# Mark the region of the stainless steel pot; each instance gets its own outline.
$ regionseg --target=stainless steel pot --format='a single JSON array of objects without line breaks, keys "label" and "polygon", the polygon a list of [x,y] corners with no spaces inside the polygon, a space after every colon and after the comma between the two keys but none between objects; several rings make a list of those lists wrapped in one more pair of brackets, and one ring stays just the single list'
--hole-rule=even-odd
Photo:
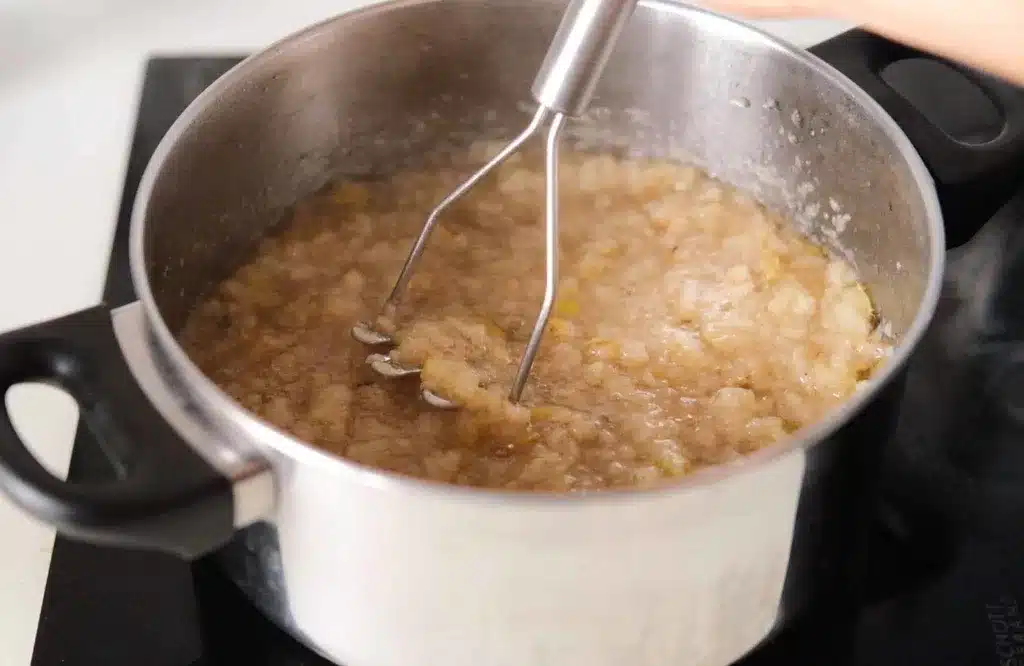
[{"label": "stainless steel pot", "polygon": [[[385,172],[440,145],[519,128],[530,83],[564,7],[560,0],[397,0],[337,17],[276,44],[227,73],[189,107],[161,143],[139,187],[131,231],[131,267],[139,301],[111,313],[101,306],[0,337],[0,385],[48,379],[71,393],[115,468],[117,479],[98,485],[71,485],[49,475],[22,444],[5,411],[0,419],[0,487],[15,503],[68,536],[120,546],[162,549],[191,559],[214,551],[226,570],[263,611],[326,657],[349,666],[516,665],[600,666],[723,665],[739,658],[786,621],[822,598],[848,594],[846,572],[870,496],[876,465],[900,395],[901,367],[933,315],[942,271],[945,239],[939,198],[925,163],[897,124],[870,95],[818,58],[720,16],[659,0],[642,1],[612,57],[589,118],[576,126],[576,138],[656,155],[689,157],[796,217],[808,232],[855,261],[899,344],[893,360],[862,391],[820,423],[735,465],[709,470],[657,491],[568,496],[516,495],[435,485],[370,470],[315,450],[248,414],[202,375],[174,339],[186,313],[213,281],[225,275],[297,200],[334,176]],[[820,51],[855,78],[912,133],[951,208],[970,198],[996,207],[1024,155],[1019,117],[990,145],[970,146],[948,139],[880,81],[881,66],[912,53],[859,31],[825,44]],[[1003,107],[1020,110],[1020,99],[1001,89]]]}]

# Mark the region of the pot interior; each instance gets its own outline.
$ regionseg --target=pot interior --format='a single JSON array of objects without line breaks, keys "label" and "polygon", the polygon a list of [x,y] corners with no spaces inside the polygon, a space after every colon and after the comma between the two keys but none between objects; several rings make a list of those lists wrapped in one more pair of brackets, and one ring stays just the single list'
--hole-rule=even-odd
[{"label": "pot interior", "polygon": [[[237,267],[297,200],[337,178],[384,175],[442,149],[459,147],[478,137],[507,137],[522,128],[530,117],[530,85],[565,6],[560,0],[399,0],[333,19],[276,45],[240,65],[191,106],[172,131],[165,158],[156,164],[148,201],[138,217],[146,272],[157,305],[171,331],[179,330],[192,306],[220,279]],[[853,262],[897,342],[918,313],[930,277],[932,231],[941,221],[928,218],[929,183],[901,150],[901,137],[872,105],[865,105],[816,62],[730,20],[679,5],[648,1],[638,8],[613,55],[588,117],[570,124],[570,143],[695,162],[795,220],[801,230]]]}]

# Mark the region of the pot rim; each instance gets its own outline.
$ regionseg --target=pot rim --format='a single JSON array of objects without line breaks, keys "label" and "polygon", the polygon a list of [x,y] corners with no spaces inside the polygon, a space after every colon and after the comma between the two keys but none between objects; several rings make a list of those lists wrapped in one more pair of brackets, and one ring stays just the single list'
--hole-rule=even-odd
[{"label": "pot rim", "polygon": [[[707,467],[669,483],[646,489],[612,489],[588,493],[532,492],[461,486],[397,474],[363,465],[312,446],[270,425],[237,403],[202,372],[180,346],[157,308],[145,266],[144,235],[149,200],[165,161],[183,133],[225,88],[244,80],[258,62],[306,40],[316,38],[334,24],[440,0],[386,0],[330,17],[281,39],[237,64],[200,94],[174,122],[157,147],[143,174],[133,206],[129,235],[130,272],[152,336],[178,377],[200,400],[248,436],[296,462],[325,468],[344,480],[388,491],[406,492],[417,496],[518,506],[579,507],[623,501],[649,500],[691,491],[763,467],[795,451],[808,449],[826,440],[864,408],[903,367],[931,322],[939,299],[945,260],[945,237],[942,213],[934,182],[920,156],[901,128],[874,99],[822,59],[761,29],[705,9],[667,0],[640,0],[639,4],[654,11],[688,15],[719,34],[724,33],[775,50],[813,69],[830,84],[839,88],[877,120],[908,164],[924,203],[930,243],[928,278],[917,314],[885,366],[875,374],[850,398],[829,412],[825,417],[785,439],[729,463]],[[188,442],[198,449],[219,447],[216,442]]]}]

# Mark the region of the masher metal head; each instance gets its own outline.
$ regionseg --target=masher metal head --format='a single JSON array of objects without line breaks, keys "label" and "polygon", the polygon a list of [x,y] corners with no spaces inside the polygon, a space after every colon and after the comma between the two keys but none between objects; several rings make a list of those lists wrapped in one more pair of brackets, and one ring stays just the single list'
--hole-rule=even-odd
[{"label": "masher metal head", "polygon": [[[566,10],[530,91],[539,106],[526,128],[485,164],[440,202],[428,216],[381,310],[381,315],[393,312],[408,286],[413,272],[432,232],[444,211],[523,146],[542,127],[547,125],[544,156],[545,176],[545,288],[542,303],[509,393],[509,400],[514,403],[519,401],[528,379],[556,299],[558,279],[558,161],[559,135],[567,119],[585,112],[620,33],[634,10],[637,0],[572,0]],[[366,361],[381,376],[392,379],[419,376],[421,369],[400,365],[386,353],[369,354]],[[375,322],[360,322],[352,328],[354,339],[371,346],[394,347],[393,337],[380,331]],[[428,404],[443,409],[457,408],[456,403],[423,387],[420,394]]]}]

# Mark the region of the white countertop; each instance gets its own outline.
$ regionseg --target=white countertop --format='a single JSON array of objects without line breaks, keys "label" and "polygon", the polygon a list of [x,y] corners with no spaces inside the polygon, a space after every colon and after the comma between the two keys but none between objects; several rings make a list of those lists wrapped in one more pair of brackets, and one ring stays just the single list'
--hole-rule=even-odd
[{"label": "white countertop", "polygon": [[[361,0],[0,0],[0,169],[0,332],[95,304],[100,300],[129,147],[145,58],[152,53],[212,54],[249,52],[306,25],[361,4]],[[29,666],[54,533],[32,521],[0,499],[0,665]],[[22,387],[11,393],[12,416],[41,459],[60,474],[66,473],[76,420],[73,404],[64,394],[42,387]],[[811,45],[844,29],[842,23],[815,21],[764,22],[771,31],[802,46]]]}]

